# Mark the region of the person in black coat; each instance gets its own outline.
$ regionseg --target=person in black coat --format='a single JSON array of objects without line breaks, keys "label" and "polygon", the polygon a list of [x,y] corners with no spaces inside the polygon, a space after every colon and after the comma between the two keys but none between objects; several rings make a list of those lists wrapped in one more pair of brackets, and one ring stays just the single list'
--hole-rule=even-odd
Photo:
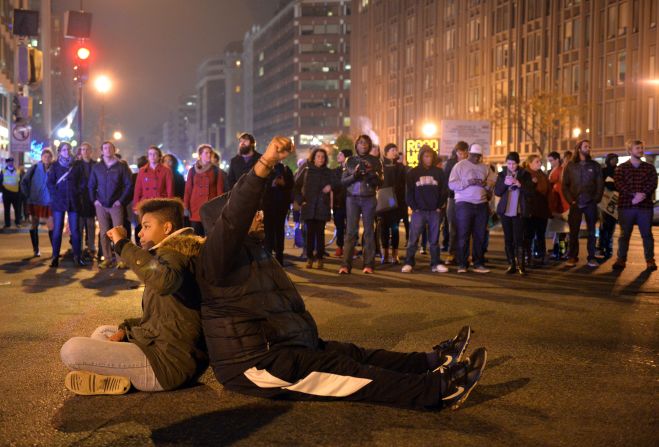
[{"label": "person in black coat", "polygon": [[270,254],[274,251],[276,260],[283,266],[284,245],[285,239],[285,224],[292,200],[292,193],[294,185],[294,179],[293,174],[289,167],[280,162],[274,165],[274,167],[267,180],[263,203],[264,223],[265,238],[264,243],[265,248]]},{"label": "person in black coat", "polygon": [[180,163],[176,156],[172,154],[165,154],[162,159],[162,163],[171,170],[173,175],[174,191],[174,197],[178,197],[182,200],[184,199],[185,187],[186,182],[184,176],[179,172],[178,168]]},{"label": "person in black coat", "polygon": [[495,195],[501,198],[497,207],[497,214],[499,214],[504,232],[505,244],[505,253],[510,267],[505,272],[511,274],[517,272],[521,275],[526,275],[526,263],[525,259],[526,249],[524,231],[523,218],[530,216],[529,203],[533,195],[534,187],[530,173],[524,169],[520,169],[520,160],[518,152],[510,152],[506,158],[506,166],[498,175],[495,187]]},{"label": "person in black coat", "polygon": [[233,188],[233,187],[239,178],[250,170],[261,156],[261,154],[255,150],[256,142],[253,136],[248,133],[243,133],[238,137],[239,143],[239,153],[230,160],[228,176],[229,189]]},{"label": "person in black coat", "polygon": [[70,153],[71,147],[70,143],[62,142],[58,148],[58,159],[48,172],[47,185],[51,199],[51,207],[53,215],[54,227],[52,241],[52,258],[50,267],[54,268],[58,267],[64,224],[65,213],[68,213],[69,226],[74,257],[74,263],[78,266],[83,266],[87,264],[81,259],[81,242],[78,224],[78,214],[82,207],[81,198],[86,192],[86,180],[81,162],[74,160]]},{"label": "person in black coat", "polygon": [[80,164],[82,168],[83,182],[85,189],[81,195],[81,206],[78,218],[78,229],[81,240],[81,247],[83,239],[86,241],[86,256],[88,260],[92,260],[96,254],[96,219],[95,206],[91,201],[87,192],[87,186],[92,168],[97,162],[92,158],[93,150],[91,144],[87,142],[83,142],[79,147],[77,160],[76,163]]},{"label": "person in black coat", "polygon": [[339,258],[343,256],[343,250],[345,239],[345,234],[347,221],[346,204],[346,189],[340,182],[347,159],[353,155],[353,151],[349,149],[343,149],[337,153],[337,163],[340,165],[332,171],[339,181],[333,190],[332,211],[334,223],[336,230],[336,247],[335,256]]},{"label": "person in black coat", "polygon": [[298,192],[301,208],[301,219],[304,223],[307,231],[306,240],[307,268],[312,268],[314,260],[314,246],[317,260],[317,268],[323,268],[323,258],[325,243],[324,235],[326,222],[330,220],[331,214],[330,194],[332,187],[338,184],[336,177],[327,166],[328,158],[327,152],[323,149],[317,148],[311,151],[308,161],[304,167],[297,172],[295,180],[295,187]]},{"label": "person in black coat", "polygon": [[383,252],[382,263],[386,263],[399,264],[398,254],[399,240],[399,225],[400,221],[407,212],[407,207],[405,199],[406,177],[406,171],[404,166],[398,162],[399,153],[398,148],[394,143],[389,143],[384,147],[383,172],[383,183],[382,188],[391,187],[393,188],[397,203],[397,208],[382,213],[378,216],[379,234],[380,233]]}]

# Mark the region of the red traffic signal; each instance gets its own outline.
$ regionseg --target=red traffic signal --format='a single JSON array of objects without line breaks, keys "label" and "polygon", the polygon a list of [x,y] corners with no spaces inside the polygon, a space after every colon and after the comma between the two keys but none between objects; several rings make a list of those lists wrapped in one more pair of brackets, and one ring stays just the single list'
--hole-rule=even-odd
[{"label": "red traffic signal", "polygon": [[77,49],[76,54],[78,60],[83,61],[87,60],[90,57],[91,53],[90,49],[86,47],[82,46]]}]

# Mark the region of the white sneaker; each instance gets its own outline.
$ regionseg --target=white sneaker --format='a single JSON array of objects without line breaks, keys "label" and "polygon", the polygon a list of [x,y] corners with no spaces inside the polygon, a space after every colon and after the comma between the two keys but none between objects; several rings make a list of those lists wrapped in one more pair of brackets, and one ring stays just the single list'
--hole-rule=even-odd
[{"label": "white sneaker", "polygon": [[467,267],[460,267],[457,269],[457,273],[461,274],[462,273],[467,273]]},{"label": "white sneaker", "polygon": [[411,273],[413,270],[413,266],[407,264],[403,266],[401,270],[402,273]]},{"label": "white sneaker", "polygon": [[477,266],[475,266],[473,267],[473,271],[477,273],[488,273],[491,271],[485,267],[481,265]]},{"label": "white sneaker", "polygon": [[445,273],[449,271],[449,269],[445,266],[442,264],[437,264],[431,268],[431,271],[437,273]]}]

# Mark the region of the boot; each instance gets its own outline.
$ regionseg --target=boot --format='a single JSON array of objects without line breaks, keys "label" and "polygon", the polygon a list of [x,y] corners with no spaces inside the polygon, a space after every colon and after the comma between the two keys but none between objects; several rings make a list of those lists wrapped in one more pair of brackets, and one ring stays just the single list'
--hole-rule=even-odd
[{"label": "boot", "polygon": [[313,268],[313,258],[309,257],[307,260],[306,264],[306,268],[309,269]]},{"label": "boot", "polygon": [[383,251],[384,253],[381,262],[383,264],[389,263],[390,260],[389,255],[389,248],[384,248]]},{"label": "boot", "polygon": [[398,256],[398,249],[394,248],[393,250],[392,248],[392,256],[390,262],[393,264],[399,264],[400,262],[400,260]]},{"label": "boot", "polygon": [[74,256],[74,265],[78,267],[84,267],[88,265],[86,261],[85,261],[79,256]]},{"label": "boot", "polygon": [[38,229],[32,229],[29,231],[33,250],[34,257],[40,257],[39,243],[38,236]]},{"label": "boot", "polygon": [[517,250],[517,270],[519,274],[520,275],[524,276],[527,274],[526,267],[526,258],[527,250],[523,247],[518,247]]},{"label": "boot", "polygon": [[507,260],[509,265],[508,269],[504,272],[507,274],[514,274],[517,270],[516,260],[512,249],[508,247],[505,247],[505,251]]}]

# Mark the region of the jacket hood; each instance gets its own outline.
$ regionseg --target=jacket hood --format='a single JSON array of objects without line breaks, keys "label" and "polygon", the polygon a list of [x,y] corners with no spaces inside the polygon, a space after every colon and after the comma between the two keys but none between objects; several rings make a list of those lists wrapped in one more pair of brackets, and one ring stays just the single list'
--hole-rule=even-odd
[{"label": "jacket hood", "polygon": [[196,173],[203,173],[209,170],[213,165],[212,163],[208,163],[208,164],[204,166],[198,161],[197,161],[194,166]]},{"label": "jacket hood", "polygon": [[150,249],[153,250],[159,248],[166,248],[174,250],[189,258],[199,254],[205,241],[205,238],[195,235],[192,228],[187,227],[178,230],[173,233]]},{"label": "jacket hood", "polygon": [[424,167],[423,166],[423,164],[422,159],[424,154],[428,152],[432,152],[432,162],[431,167],[433,167],[437,165],[437,154],[432,148],[426,147],[422,147],[419,152],[418,157],[418,166]]}]

